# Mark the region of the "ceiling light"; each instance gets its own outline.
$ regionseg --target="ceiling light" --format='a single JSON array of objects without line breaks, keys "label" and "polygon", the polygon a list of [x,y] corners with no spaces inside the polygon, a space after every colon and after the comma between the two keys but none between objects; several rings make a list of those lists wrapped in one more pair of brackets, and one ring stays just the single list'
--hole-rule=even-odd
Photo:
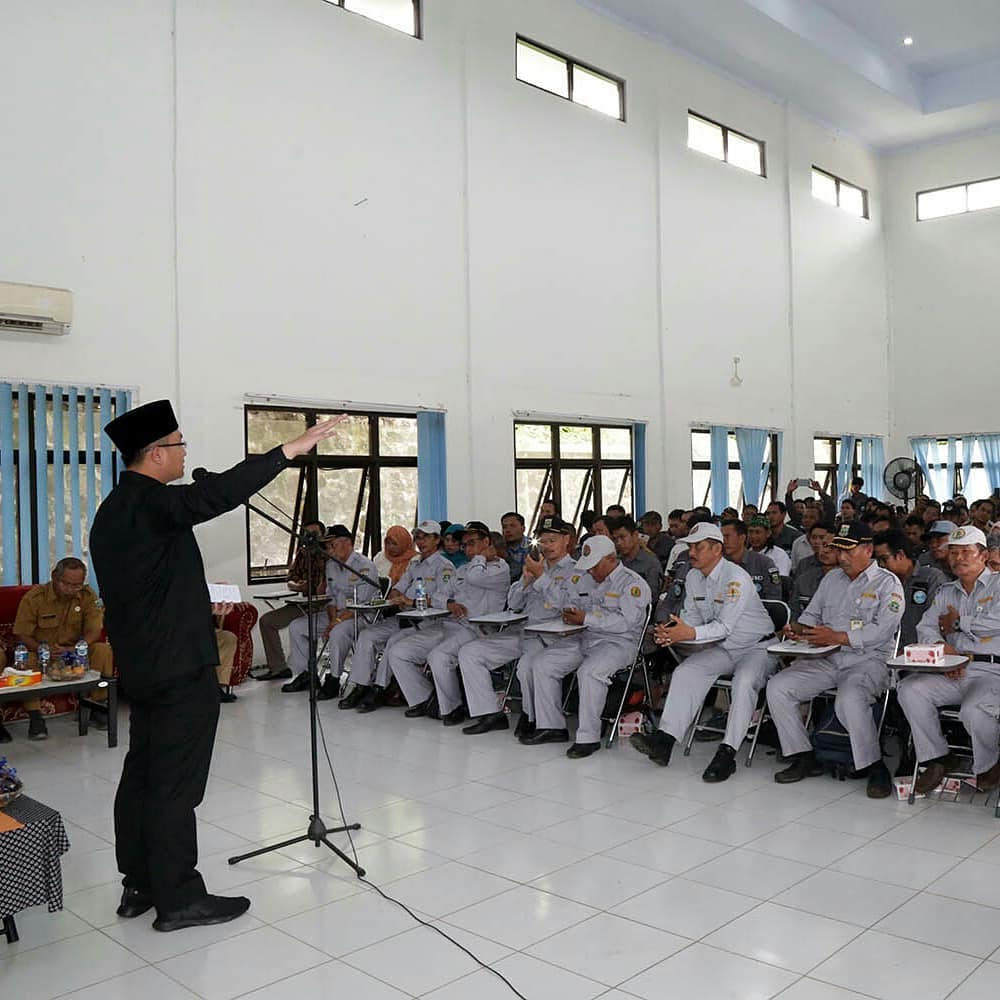
[{"label": "ceiling light", "polygon": [[903,45],[908,47],[913,45],[914,39],[910,36],[906,36],[903,40]]}]

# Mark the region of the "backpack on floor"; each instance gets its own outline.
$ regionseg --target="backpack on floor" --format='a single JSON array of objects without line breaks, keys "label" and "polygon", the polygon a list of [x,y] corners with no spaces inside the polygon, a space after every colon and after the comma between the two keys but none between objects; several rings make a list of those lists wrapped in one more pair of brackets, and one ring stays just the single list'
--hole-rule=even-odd
[{"label": "backpack on floor", "polygon": [[837,780],[845,780],[854,769],[852,748],[849,735],[837,716],[832,703],[823,701],[823,709],[811,738],[812,747],[817,762]]}]

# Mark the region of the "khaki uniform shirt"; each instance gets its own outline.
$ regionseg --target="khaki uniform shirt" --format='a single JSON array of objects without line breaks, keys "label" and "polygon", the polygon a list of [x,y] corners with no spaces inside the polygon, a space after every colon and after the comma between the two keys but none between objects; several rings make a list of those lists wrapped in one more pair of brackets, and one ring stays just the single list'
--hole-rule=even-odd
[{"label": "khaki uniform shirt", "polygon": [[24,595],[18,607],[13,628],[14,635],[23,636],[52,645],[72,646],[83,636],[99,632],[103,626],[103,607],[94,591],[86,585],[76,594],[68,598],[60,598],[56,594],[54,585],[51,581],[47,584],[35,586]]}]

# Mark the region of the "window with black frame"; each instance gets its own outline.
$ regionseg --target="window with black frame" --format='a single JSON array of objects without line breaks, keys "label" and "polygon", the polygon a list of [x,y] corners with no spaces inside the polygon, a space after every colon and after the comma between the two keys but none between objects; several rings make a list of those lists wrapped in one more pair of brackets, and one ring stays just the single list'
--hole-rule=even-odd
[{"label": "window with black frame", "polygon": [[[314,466],[311,457],[297,459],[251,501],[292,529],[292,537],[250,510],[247,514],[247,547],[248,579],[255,582],[284,580],[294,552],[294,538],[304,522],[318,519],[329,525],[342,522],[355,532],[357,549],[370,556],[381,550],[385,531],[396,523],[411,529],[417,522],[417,420],[415,414],[350,411],[332,437],[321,443]],[[249,405],[245,407],[246,455],[261,454],[303,432],[310,425],[344,410]]]},{"label": "window with black frame", "polygon": [[577,524],[583,509],[604,510],[611,504],[620,504],[631,512],[633,507],[633,456],[632,427],[626,426],[579,424],[526,420],[514,422],[516,509],[525,517],[529,530],[533,531],[538,521],[542,502],[550,498],[556,502],[563,518]]},{"label": "window with black frame", "polygon": [[[774,433],[769,434],[763,457],[762,496],[745,498],[735,430],[730,430],[727,437],[727,489],[728,505],[740,511],[747,502],[760,506],[778,498],[777,487],[778,434]],[[692,497],[695,505],[711,507],[712,486],[711,443],[711,431],[707,428],[692,428],[691,437],[692,463]]]},{"label": "window with black frame", "polygon": [[846,493],[851,479],[860,475],[860,454],[861,444],[860,440],[855,440],[848,481],[844,483],[838,482],[838,471],[841,455],[841,437],[814,436],[814,479],[819,482],[827,495],[836,498]]}]

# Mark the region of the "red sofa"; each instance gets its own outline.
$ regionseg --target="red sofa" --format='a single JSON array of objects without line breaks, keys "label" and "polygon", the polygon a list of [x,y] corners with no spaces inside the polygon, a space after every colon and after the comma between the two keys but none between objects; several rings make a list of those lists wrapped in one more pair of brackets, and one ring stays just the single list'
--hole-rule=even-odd
[{"label": "red sofa", "polygon": [[[242,683],[249,673],[253,660],[252,630],[257,621],[258,613],[256,606],[248,601],[235,605],[233,611],[223,620],[223,628],[237,635],[237,648],[230,685],[236,686]],[[0,586],[0,644],[6,652],[8,665],[13,661],[13,646],[12,631],[18,605],[31,586]],[[42,699],[42,711],[46,716],[63,714],[76,710],[77,698],[71,695],[51,695]],[[21,704],[16,702],[0,703],[0,723],[26,717]]]}]

